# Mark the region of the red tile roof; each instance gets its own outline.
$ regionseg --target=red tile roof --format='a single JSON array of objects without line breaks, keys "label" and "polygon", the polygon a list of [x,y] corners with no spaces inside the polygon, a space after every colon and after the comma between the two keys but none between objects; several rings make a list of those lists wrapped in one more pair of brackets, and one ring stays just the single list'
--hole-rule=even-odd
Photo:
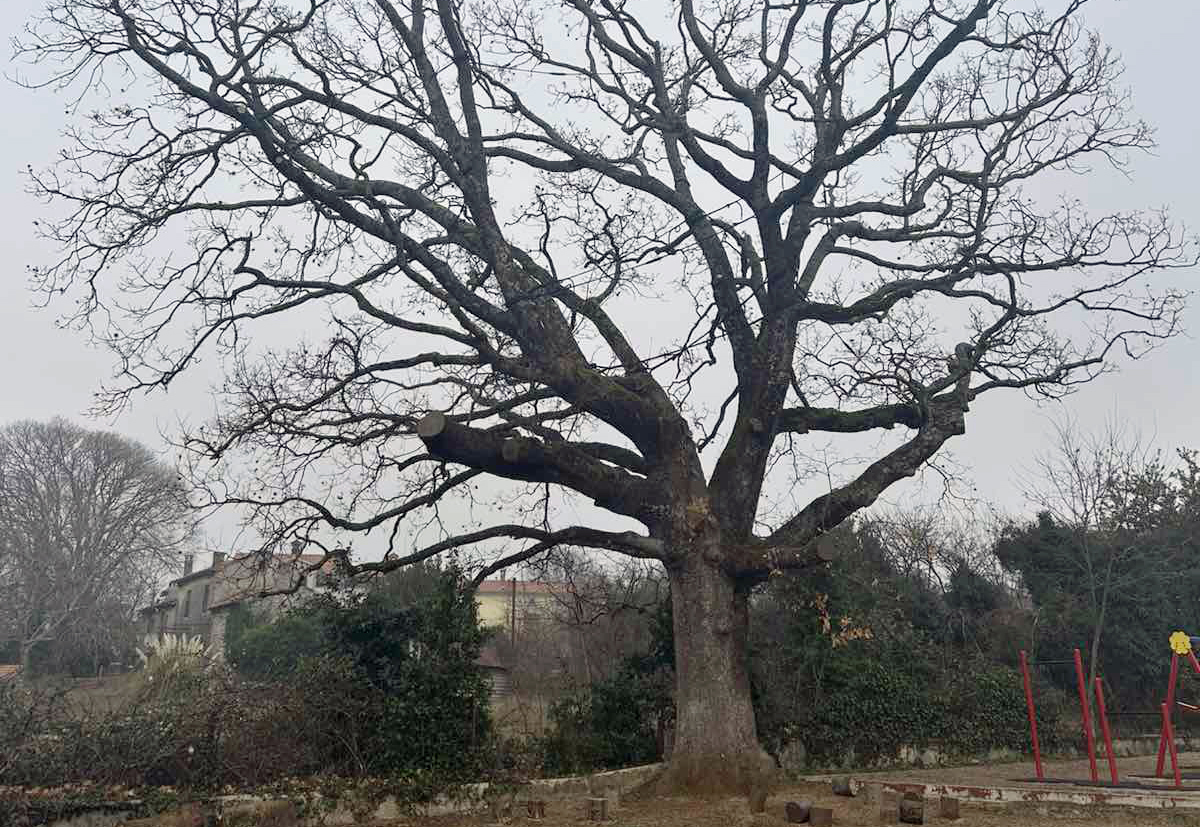
[{"label": "red tile roof", "polygon": [[520,594],[536,593],[553,594],[559,589],[553,584],[538,581],[486,580],[479,584],[476,591],[484,594],[511,593],[515,581],[516,591]]}]

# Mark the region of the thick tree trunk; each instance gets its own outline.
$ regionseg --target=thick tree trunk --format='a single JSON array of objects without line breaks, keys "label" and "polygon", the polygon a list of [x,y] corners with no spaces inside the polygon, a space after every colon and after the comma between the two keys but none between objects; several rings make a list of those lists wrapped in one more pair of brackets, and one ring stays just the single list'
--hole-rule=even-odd
[{"label": "thick tree trunk", "polygon": [[676,721],[673,751],[662,785],[665,792],[684,791],[707,794],[748,794],[754,787],[771,783],[776,764],[759,744],[751,698],[747,659],[748,612],[747,595],[736,588],[733,579],[699,554],[693,554],[670,572],[673,606],[676,661]]}]

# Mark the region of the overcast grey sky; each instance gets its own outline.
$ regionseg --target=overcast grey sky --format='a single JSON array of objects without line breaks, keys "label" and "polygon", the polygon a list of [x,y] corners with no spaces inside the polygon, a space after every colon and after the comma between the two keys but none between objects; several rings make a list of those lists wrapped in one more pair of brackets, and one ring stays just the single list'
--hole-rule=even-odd
[{"label": "overcast grey sky", "polygon": [[[26,286],[25,266],[47,260],[51,252],[35,239],[33,223],[42,207],[26,193],[21,170],[46,165],[63,142],[60,133],[66,100],[48,91],[33,92],[6,81],[0,84],[0,108],[7,122],[0,134],[0,214],[0,239],[7,262],[5,302],[0,303],[0,346],[5,354],[5,392],[0,400],[0,422],[62,415],[81,421],[94,391],[113,368],[110,355],[88,345],[85,334],[56,327],[54,310],[36,309]],[[1135,157],[1130,181],[1100,174],[1075,182],[1074,193],[1098,208],[1170,208],[1176,219],[1200,230],[1200,155],[1195,150],[1198,119],[1194,103],[1195,32],[1200,30],[1200,4],[1192,0],[1093,0],[1084,17],[1123,56],[1137,114],[1156,128],[1159,148],[1155,155]],[[988,394],[976,403],[967,421],[968,434],[952,441],[954,454],[970,473],[981,496],[1011,511],[1022,507],[1017,477],[1048,444],[1052,430],[1049,418],[1069,411],[1086,428],[1099,428],[1107,417],[1124,418],[1163,449],[1200,445],[1192,424],[1200,393],[1193,366],[1200,357],[1200,344],[1192,334],[1167,343],[1143,362],[1123,365],[1120,374],[1106,377],[1058,405],[1039,407],[1018,394]],[[178,417],[201,419],[213,409],[205,386],[214,379],[211,365],[165,395],[144,399],[107,426],[164,451],[163,431],[170,431]],[[9,40],[43,6],[42,0],[3,0],[0,12],[0,30]],[[1185,316],[1186,329],[1200,334],[1200,307],[1192,305]],[[1190,272],[1175,275],[1178,284],[1189,287],[1197,274]],[[891,491],[887,496],[892,503],[904,500],[906,491]],[[9,75],[20,67],[8,64]]]}]

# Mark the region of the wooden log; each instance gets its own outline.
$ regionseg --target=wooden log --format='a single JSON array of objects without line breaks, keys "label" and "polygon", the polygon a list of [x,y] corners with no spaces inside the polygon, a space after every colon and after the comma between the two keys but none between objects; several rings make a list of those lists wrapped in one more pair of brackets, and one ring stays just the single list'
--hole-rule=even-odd
[{"label": "wooden log", "polygon": [[832,792],[836,795],[846,797],[852,797],[854,794],[851,784],[851,779],[848,777],[839,777],[832,779],[831,784]]},{"label": "wooden log", "polygon": [[906,793],[899,801],[898,813],[899,821],[903,823],[912,824],[924,824],[924,802],[922,798],[914,793]]},{"label": "wooden log", "polygon": [[944,796],[939,799],[939,817],[950,820],[956,820],[960,818],[960,803],[959,799]]},{"label": "wooden log", "polygon": [[898,818],[898,811],[900,796],[898,792],[894,790],[882,790],[881,788],[878,814],[880,824],[892,824],[896,822]]},{"label": "wooden log", "polygon": [[608,798],[587,798],[589,820],[596,821],[606,821],[608,818]]},{"label": "wooden log", "polygon": [[765,812],[767,796],[767,789],[765,785],[757,784],[751,788],[748,803],[750,814],[759,814]]},{"label": "wooden log", "polygon": [[491,823],[501,823],[503,820],[512,818],[512,800],[493,799],[489,803],[489,812],[491,819]]},{"label": "wooden log", "polygon": [[787,822],[795,824],[808,823],[812,807],[812,802],[807,800],[790,801],[785,804],[785,814]]},{"label": "wooden log", "polygon": [[830,827],[833,823],[833,811],[830,807],[811,807],[809,823],[815,827]]}]

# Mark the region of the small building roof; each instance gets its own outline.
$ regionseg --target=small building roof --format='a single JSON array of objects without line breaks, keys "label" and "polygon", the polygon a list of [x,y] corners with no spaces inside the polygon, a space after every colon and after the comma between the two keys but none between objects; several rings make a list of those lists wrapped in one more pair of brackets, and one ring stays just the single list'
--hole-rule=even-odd
[{"label": "small building roof", "polygon": [[163,609],[167,609],[177,605],[177,600],[171,598],[160,600],[137,610],[139,614],[145,614]]},{"label": "small building roof", "polygon": [[475,662],[476,666],[487,669],[503,670],[507,671],[507,667],[502,661],[495,647],[490,645],[486,645],[480,649],[480,653]]},{"label": "small building roof", "polygon": [[548,594],[555,594],[560,589],[556,585],[539,581],[505,580],[484,580],[476,588],[476,593],[487,594],[506,594],[512,592],[515,583],[517,593],[527,594],[531,593]]}]

